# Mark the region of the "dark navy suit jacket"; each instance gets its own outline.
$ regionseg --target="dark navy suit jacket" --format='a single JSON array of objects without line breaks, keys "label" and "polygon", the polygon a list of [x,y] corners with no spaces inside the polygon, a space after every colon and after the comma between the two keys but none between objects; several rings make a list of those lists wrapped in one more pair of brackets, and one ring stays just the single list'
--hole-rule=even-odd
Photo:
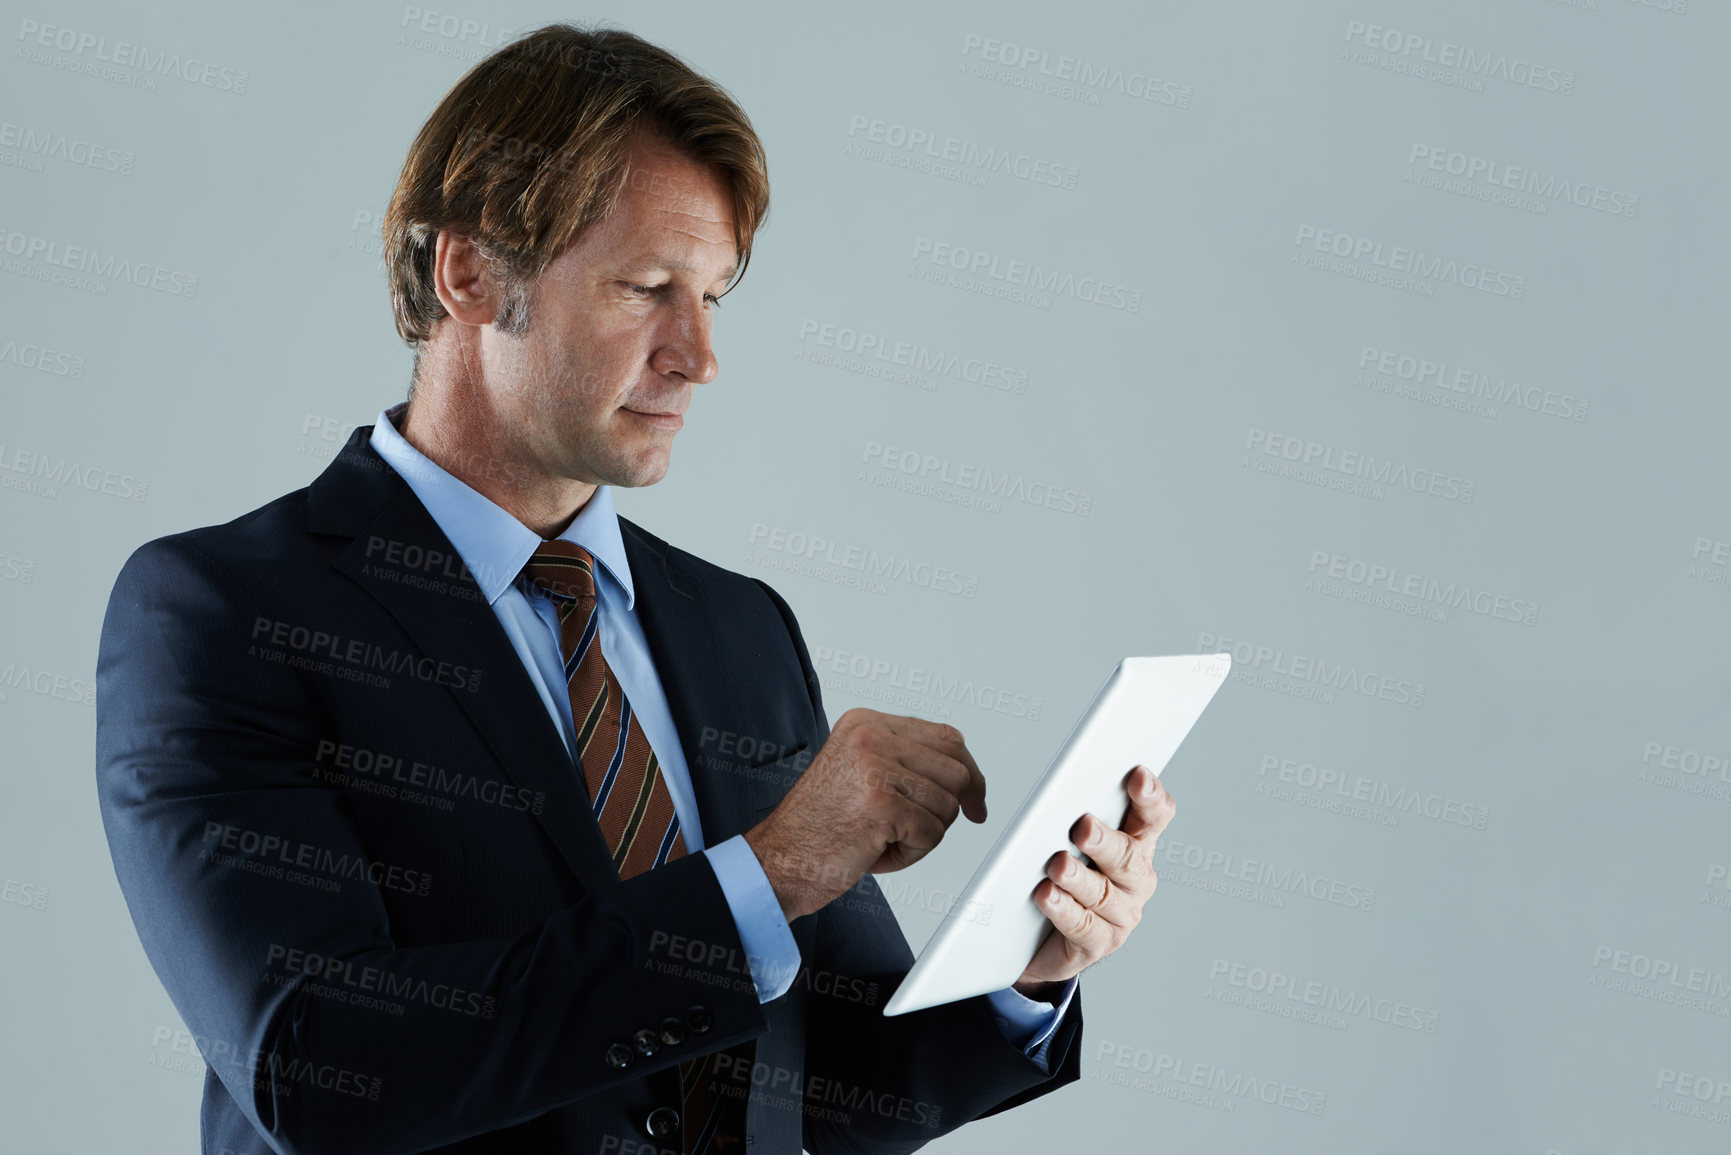
[{"label": "dark navy suit jacket", "polygon": [[[98,671],[97,784],[115,871],[147,955],[207,1062],[201,1127],[206,1154],[474,1152],[634,1155],[678,1149],[678,1139],[649,1139],[648,1112],[680,1106],[679,1062],[754,1039],[755,1063],[727,1073],[750,1092],[748,1155],[908,1152],[966,1122],[1020,1104],[1079,1078],[1080,992],[1051,1039],[1048,1074],[1001,1034],[984,996],[887,1019],[880,1009],[913,962],[908,945],[871,875],[821,911],[791,923],[805,965],[787,995],[760,1005],[729,907],[704,854],[695,854],[619,882],[571,759],[491,608],[418,498],[369,446],[366,425],[313,483],[229,523],[160,538],[136,550],[119,574],[103,625]],[[714,844],[750,828],[774,807],[829,734],[817,679],[791,609],[770,586],[682,552],[621,518],[641,623],[675,718],[707,839]]]}]

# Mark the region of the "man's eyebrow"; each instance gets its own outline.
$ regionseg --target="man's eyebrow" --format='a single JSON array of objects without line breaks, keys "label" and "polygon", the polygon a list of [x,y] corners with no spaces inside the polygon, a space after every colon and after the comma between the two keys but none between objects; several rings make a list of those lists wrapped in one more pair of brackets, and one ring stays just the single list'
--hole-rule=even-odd
[{"label": "man's eyebrow", "polygon": [[[681,260],[652,256],[626,263],[622,271],[628,275],[637,274],[653,270],[667,270],[693,276],[698,275],[701,271]],[[737,257],[735,262],[721,274],[715,280],[724,283],[731,281],[739,269],[740,265]]]}]

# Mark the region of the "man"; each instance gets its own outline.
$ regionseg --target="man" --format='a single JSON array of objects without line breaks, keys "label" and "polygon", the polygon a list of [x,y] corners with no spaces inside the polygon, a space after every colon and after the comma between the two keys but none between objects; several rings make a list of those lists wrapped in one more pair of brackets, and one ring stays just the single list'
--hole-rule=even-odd
[{"label": "man", "polygon": [[935,846],[958,813],[985,820],[985,779],[953,727],[856,709],[827,725],[817,679],[791,609],[771,587],[681,552],[614,512],[609,488],[659,481],[696,386],[716,378],[712,309],[744,264],[768,201],[761,146],[733,100],[668,54],[625,33],[550,26],[500,50],[457,83],[414,141],[386,221],[397,328],[416,351],[410,399],[359,430],[314,483],[231,522],[149,542],[122,569],[105,618],[99,663],[98,787],[116,871],[147,954],[205,1057],[205,1152],[762,1152],[900,1152],[1078,1079],[1081,969],[1121,945],[1153,889],[1152,846],[1174,807],[1154,776],[1137,767],[1122,830],[1086,816],[1072,832],[1095,866],[1058,853],[1034,895],[1056,927],[1012,989],[890,1019],[880,1009],[913,960],[871,873],[906,867]]}]

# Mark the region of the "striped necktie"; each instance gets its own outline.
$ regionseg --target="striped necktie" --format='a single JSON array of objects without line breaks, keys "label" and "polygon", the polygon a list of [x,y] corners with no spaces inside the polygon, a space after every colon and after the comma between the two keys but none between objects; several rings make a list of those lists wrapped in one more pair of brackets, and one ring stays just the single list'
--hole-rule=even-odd
[{"label": "striped necktie", "polygon": [[[561,539],[543,541],[524,569],[525,576],[553,600],[560,624],[561,646],[576,736],[573,753],[581,768],[592,811],[622,881],[686,854],[686,845],[663,773],[620,684],[602,654],[593,557],[585,548]],[[681,1064],[681,1133],[684,1155],[721,1155],[744,1150],[745,1093],[726,1094],[709,1073],[715,1056],[727,1053],[751,1071],[755,1047],[752,1041]]]}]

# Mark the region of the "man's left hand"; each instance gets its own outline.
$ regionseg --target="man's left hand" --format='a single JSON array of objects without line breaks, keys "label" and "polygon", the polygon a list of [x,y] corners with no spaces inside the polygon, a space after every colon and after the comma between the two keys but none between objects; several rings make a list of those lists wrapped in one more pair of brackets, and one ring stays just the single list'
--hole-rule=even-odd
[{"label": "man's left hand", "polygon": [[1031,897],[1054,926],[1012,989],[1030,998],[1054,1002],[1064,982],[1122,946],[1141,919],[1143,907],[1153,895],[1157,881],[1153,863],[1156,839],[1176,814],[1175,803],[1156,774],[1138,764],[1126,778],[1130,804],[1120,828],[1112,829],[1096,815],[1086,814],[1070,828],[1071,841],[1093,861],[1090,867],[1066,850],[1057,851],[1046,864],[1047,878],[1036,886]]}]

